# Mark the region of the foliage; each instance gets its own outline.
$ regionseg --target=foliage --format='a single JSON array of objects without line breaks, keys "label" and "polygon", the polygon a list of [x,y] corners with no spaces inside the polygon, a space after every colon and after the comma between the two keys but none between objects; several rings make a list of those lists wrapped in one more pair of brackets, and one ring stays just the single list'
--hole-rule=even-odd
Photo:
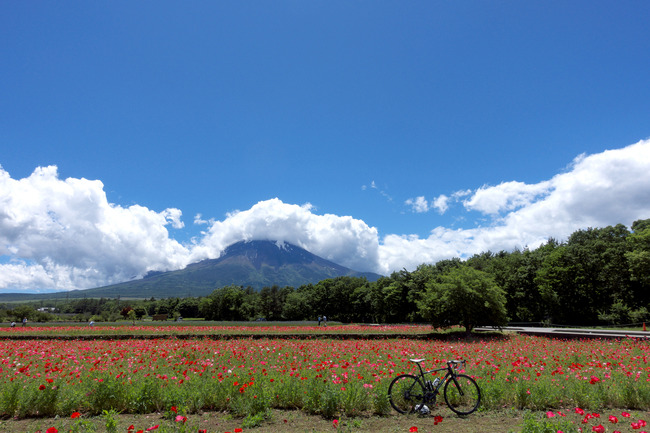
[{"label": "foliage", "polygon": [[[478,304],[474,303],[467,283],[460,284],[469,268],[483,273],[481,279],[491,280],[480,297],[501,291],[504,298],[489,296],[496,302],[485,323],[502,323],[504,315],[514,322],[540,322],[568,325],[622,325],[650,321],[650,219],[634,221],[630,231],[623,225],[577,230],[563,243],[552,238],[535,249],[493,252],[487,251],[469,258],[464,262],[459,258],[443,260],[433,264],[422,264],[412,271],[403,269],[370,283],[365,277],[336,277],[297,287],[269,285],[258,291],[250,287],[234,285],[216,288],[209,296],[193,297],[137,300],[114,298],[53,299],[0,305],[0,319],[20,321],[26,316],[30,323],[51,320],[56,316],[36,309],[43,307],[53,307],[60,320],[73,320],[87,323],[91,317],[96,321],[113,321],[128,316],[128,311],[134,311],[138,320],[157,314],[166,314],[170,317],[201,318],[208,320],[315,320],[320,315],[326,315],[330,321],[376,323],[430,322],[439,325],[469,321],[444,314],[438,317],[440,289],[446,293],[447,302],[455,301],[454,308],[473,306],[471,316],[483,317]],[[451,296],[452,287],[460,287],[459,292]],[[149,284],[158,277],[146,278]],[[505,315],[500,305],[505,305]]]},{"label": "foliage", "polygon": [[454,325],[462,325],[469,332],[478,325],[502,326],[507,324],[504,293],[489,274],[464,265],[452,269],[433,280],[427,286],[426,291],[418,304],[422,315],[436,327],[448,327]]}]

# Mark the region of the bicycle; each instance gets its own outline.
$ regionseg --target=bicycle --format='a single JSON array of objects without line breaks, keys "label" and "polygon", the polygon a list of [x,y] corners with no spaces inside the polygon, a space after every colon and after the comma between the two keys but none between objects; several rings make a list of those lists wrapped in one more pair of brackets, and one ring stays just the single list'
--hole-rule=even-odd
[{"label": "bicycle", "polygon": [[[391,383],[388,389],[388,395],[391,406],[398,412],[403,414],[419,412],[425,414],[429,412],[427,405],[434,405],[440,389],[444,385],[444,398],[447,405],[454,413],[461,415],[467,415],[476,411],[480,403],[481,396],[480,389],[474,379],[464,374],[459,374],[455,371],[461,366],[465,368],[466,361],[452,360],[446,362],[446,367],[424,371],[421,364],[426,359],[410,359],[410,361],[416,363],[420,371],[419,375],[406,374],[396,377]],[[444,370],[448,371],[443,378],[435,378],[434,381],[425,380],[424,375]]]}]

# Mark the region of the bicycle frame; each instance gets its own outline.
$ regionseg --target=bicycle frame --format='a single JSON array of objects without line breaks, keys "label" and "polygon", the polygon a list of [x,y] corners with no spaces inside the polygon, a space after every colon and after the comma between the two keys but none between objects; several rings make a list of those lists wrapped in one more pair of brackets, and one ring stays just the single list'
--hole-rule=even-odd
[{"label": "bicycle frame", "polygon": [[434,392],[434,395],[438,393],[439,388],[450,379],[453,380],[457,385],[456,378],[456,369],[459,364],[465,366],[466,360],[459,361],[455,360],[445,362],[448,366],[435,369],[424,371],[421,365],[422,360],[410,360],[417,365],[420,371],[420,375],[419,376],[424,383],[422,384],[427,388],[426,380],[424,378],[425,375],[440,371],[446,370],[447,372],[434,389],[430,390]]}]

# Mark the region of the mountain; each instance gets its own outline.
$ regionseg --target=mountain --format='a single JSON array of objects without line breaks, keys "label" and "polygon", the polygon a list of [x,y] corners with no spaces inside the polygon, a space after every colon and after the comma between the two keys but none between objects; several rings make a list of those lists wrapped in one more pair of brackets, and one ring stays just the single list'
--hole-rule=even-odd
[{"label": "mountain", "polygon": [[262,240],[237,242],[228,247],[219,258],[205,260],[189,265],[181,270],[165,272],[150,272],[144,278],[97,288],[44,295],[33,295],[39,298],[78,298],[83,297],[96,298],[100,297],[113,298],[119,296],[123,298],[155,298],[201,296],[209,295],[215,289],[233,284],[258,289],[275,285],[280,287],[291,286],[296,288],[302,285],[340,276],[366,277],[370,281],[375,281],[381,276],[377,274],[358,272],[324,259],[292,244]]}]

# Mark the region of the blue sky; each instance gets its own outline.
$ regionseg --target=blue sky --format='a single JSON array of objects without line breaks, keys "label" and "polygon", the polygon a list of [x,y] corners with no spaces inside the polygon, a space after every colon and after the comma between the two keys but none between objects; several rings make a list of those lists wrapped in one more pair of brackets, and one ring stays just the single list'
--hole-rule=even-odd
[{"label": "blue sky", "polygon": [[384,273],[450,257],[536,245],[551,236],[562,239],[576,229],[650,219],[650,141],[650,26],[650,3],[643,1],[493,1],[391,1],[63,2],[1,2],[0,16],[0,291],[45,291],[92,287],[217,256],[229,242],[260,237],[291,241],[347,266]]}]

